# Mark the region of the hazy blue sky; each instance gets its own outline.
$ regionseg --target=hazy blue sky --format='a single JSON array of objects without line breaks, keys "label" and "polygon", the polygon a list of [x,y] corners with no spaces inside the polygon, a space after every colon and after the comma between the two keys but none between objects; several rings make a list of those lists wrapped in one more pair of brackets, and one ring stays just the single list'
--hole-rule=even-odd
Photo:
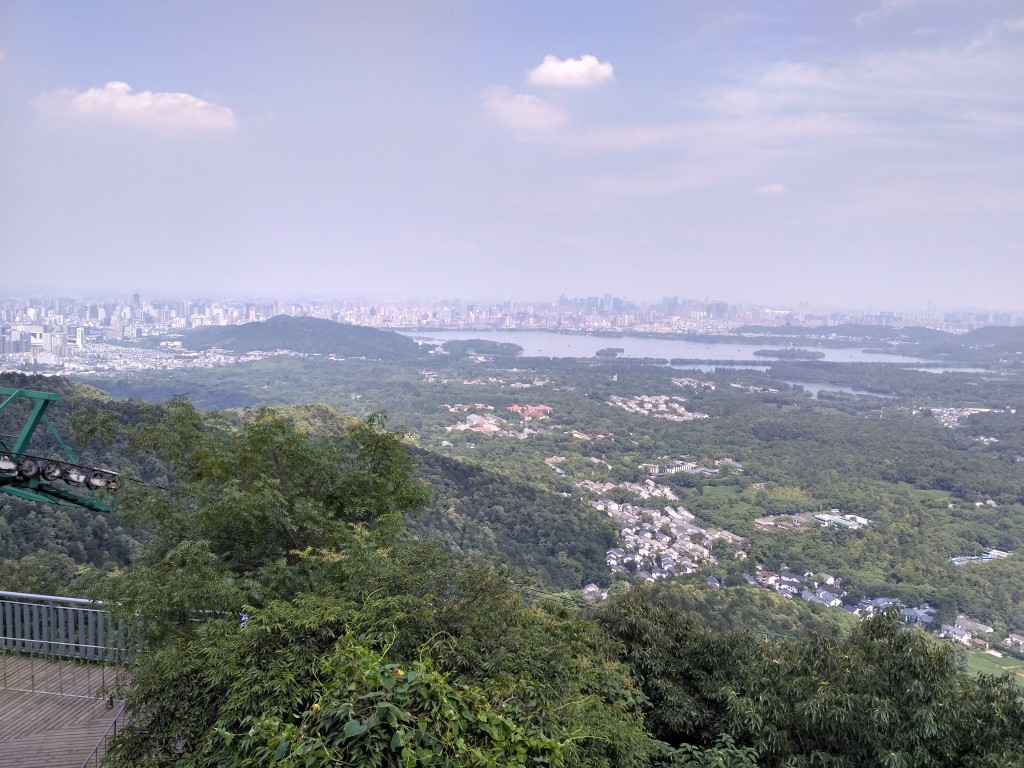
[{"label": "hazy blue sky", "polygon": [[672,295],[766,302],[822,301],[844,305],[922,306],[927,302],[1024,310],[1024,4],[1019,0],[840,0],[664,2],[399,2],[61,2],[0,0],[0,296],[28,290],[347,296],[356,295],[527,299],[610,293],[641,299]]}]

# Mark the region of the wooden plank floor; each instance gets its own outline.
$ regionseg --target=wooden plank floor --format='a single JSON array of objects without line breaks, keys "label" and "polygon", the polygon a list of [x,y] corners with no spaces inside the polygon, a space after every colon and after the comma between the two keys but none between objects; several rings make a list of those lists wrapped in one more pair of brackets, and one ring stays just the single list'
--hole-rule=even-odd
[{"label": "wooden plank floor", "polygon": [[[112,670],[70,662],[52,662],[35,658],[5,654],[0,657],[0,768],[80,768],[116,714],[118,705],[111,706],[106,696],[94,697],[103,686],[112,684]],[[59,690],[68,695],[46,692]]]},{"label": "wooden plank floor", "polygon": [[93,696],[107,688],[113,688],[119,668],[94,664],[86,664],[73,661],[51,661],[44,658],[7,653],[0,655],[0,689],[53,693],[68,695]]}]

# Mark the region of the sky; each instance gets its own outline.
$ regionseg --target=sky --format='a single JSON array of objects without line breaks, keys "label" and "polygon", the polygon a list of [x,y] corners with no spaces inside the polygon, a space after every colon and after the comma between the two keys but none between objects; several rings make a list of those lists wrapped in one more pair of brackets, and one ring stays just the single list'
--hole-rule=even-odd
[{"label": "sky", "polygon": [[642,302],[668,296],[791,305],[800,302],[879,308],[945,306],[1024,310],[1024,4],[1017,0],[575,1],[406,0],[246,2],[0,0],[0,259],[0,296],[36,293],[421,298],[539,300],[610,293]]}]

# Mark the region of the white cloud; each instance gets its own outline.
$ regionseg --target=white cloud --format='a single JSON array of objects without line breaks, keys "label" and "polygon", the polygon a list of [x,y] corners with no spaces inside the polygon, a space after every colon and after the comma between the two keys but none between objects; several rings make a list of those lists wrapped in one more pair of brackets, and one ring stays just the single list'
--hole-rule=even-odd
[{"label": "white cloud", "polygon": [[569,58],[562,61],[553,55],[547,55],[541,64],[526,74],[529,83],[540,86],[563,88],[584,88],[598,85],[613,78],[613,66],[608,62],[600,62],[595,56],[587,54],[577,59]]},{"label": "white cloud", "polygon": [[0,62],[4,61],[6,55],[3,50],[0,50]]},{"label": "white cloud", "polygon": [[[981,192],[997,171],[978,166],[995,158],[1024,160],[1015,141],[1024,124],[1019,94],[1024,91],[1024,69],[1020,65],[1020,52],[1008,35],[1016,23],[1000,21],[968,41],[833,54],[825,58],[776,61],[733,82],[683,100],[677,114],[659,122],[588,122],[531,97],[502,92],[505,123],[524,110],[532,119],[518,121],[518,137],[566,154],[597,153],[645,153],[587,175],[576,189],[554,190],[534,203],[548,210],[591,211],[629,199],[676,196],[698,189],[721,188],[760,197],[785,199],[793,191],[773,179],[801,176],[801,194],[820,187],[814,182],[822,166],[843,183],[837,188],[865,190],[858,200],[837,191],[814,194],[820,207],[832,198],[840,199],[844,211],[872,208],[925,212],[953,210],[960,201],[966,210],[987,210],[999,213],[1020,209],[1020,193],[1005,194],[1013,185],[999,181],[1000,195]],[[969,154],[968,172],[943,172],[931,180],[922,169],[935,167],[943,158]],[[897,172],[892,164],[898,160],[915,163]],[[528,133],[524,125],[558,129]],[[543,121],[532,116],[533,107],[542,107]]]},{"label": "white cloud", "polygon": [[568,124],[568,116],[560,109],[533,95],[514,93],[504,87],[496,87],[486,90],[482,95],[483,106],[489,115],[507,127],[521,134],[535,135],[555,130]]},{"label": "white cloud", "polygon": [[1003,116],[1009,124],[1019,116],[1019,95],[1024,82],[1019,56],[987,32],[963,47],[940,46],[908,48],[891,51],[875,51],[824,65],[813,63],[778,62],[745,82],[710,93],[705,106],[725,120],[785,122],[797,117],[827,116],[833,129],[843,125],[877,139],[928,135],[936,139],[963,123],[967,114],[984,112],[994,124]]},{"label": "white cloud", "polygon": [[231,131],[237,127],[238,122],[232,110],[185,93],[143,91],[134,93],[126,82],[109,82],[102,88],[92,88],[80,93],[66,88],[36,97],[33,103],[38,110],[52,118],[80,121],[99,121],[125,125],[157,133],[170,134]]}]

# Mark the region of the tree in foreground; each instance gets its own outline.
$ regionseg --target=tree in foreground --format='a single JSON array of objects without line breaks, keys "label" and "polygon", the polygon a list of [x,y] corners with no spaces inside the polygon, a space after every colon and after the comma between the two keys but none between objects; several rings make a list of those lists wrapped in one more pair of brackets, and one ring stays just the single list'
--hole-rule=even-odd
[{"label": "tree in foreground", "polygon": [[1024,765],[1024,699],[1018,686],[1008,678],[972,677],[959,672],[953,647],[903,626],[894,612],[861,621],[849,634],[815,631],[793,641],[763,638],[750,631],[712,632],[672,605],[671,588],[653,589],[640,586],[614,599],[599,612],[599,623],[624,645],[625,656],[648,700],[647,725],[654,736],[670,744],[706,745],[724,736],[737,745],[753,748],[760,766],[860,766],[990,768]]}]

